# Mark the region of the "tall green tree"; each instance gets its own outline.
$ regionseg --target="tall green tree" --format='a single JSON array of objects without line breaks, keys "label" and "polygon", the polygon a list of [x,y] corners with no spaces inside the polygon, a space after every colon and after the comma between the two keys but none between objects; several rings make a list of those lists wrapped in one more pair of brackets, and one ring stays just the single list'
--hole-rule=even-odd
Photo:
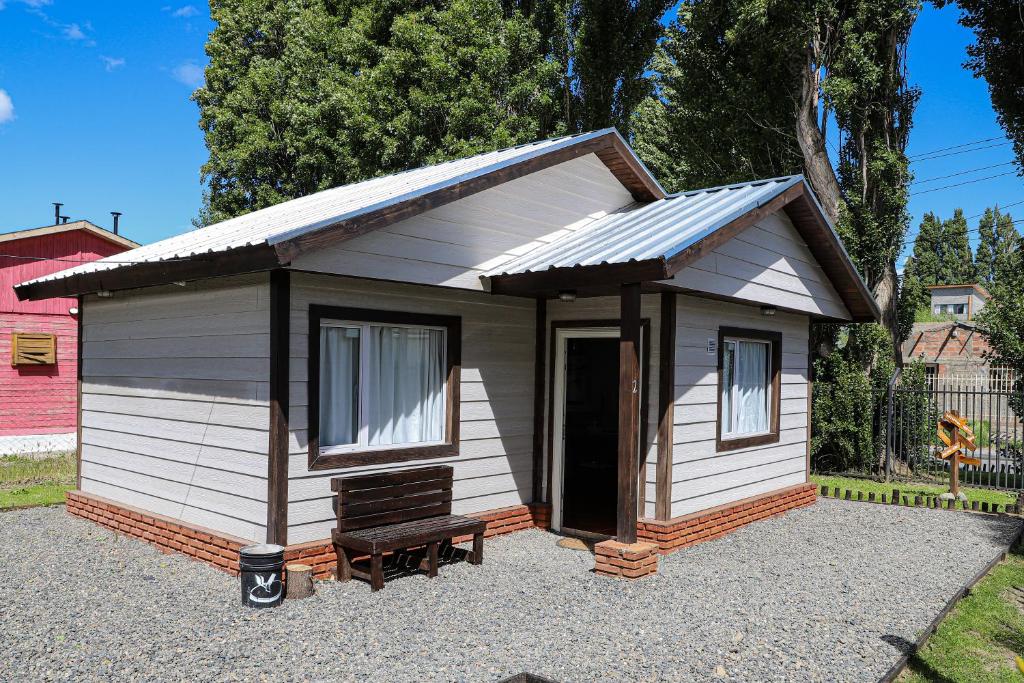
[{"label": "tall green tree", "polygon": [[979,222],[979,242],[975,255],[975,267],[977,280],[983,284],[990,285],[1003,277],[1014,263],[1014,254],[1019,242],[1019,235],[1011,215],[1000,211],[997,205],[985,211]]},{"label": "tall green tree", "polygon": [[[898,339],[896,261],[909,220],[906,210],[908,173],[905,149],[918,92],[906,82],[905,47],[919,7],[917,0],[899,0],[807,3],[791,0],[765,4],[756,0],[684,0],[655,61],[659,72],[656,98],[637,111],[637,146],[672,189],[692,188],[758,177],[804,172],[828,216],[836,223],[850,253],[883,310],[892,341],[888,353],[895,356]],[[826,143],[833,125],[842,141],[835,166]]]},{"label": "tall green tree", "polygon": [[624,135],[630,135],[632,116],[638,105],[652,94],[653,84],[649,70],[657,43],[663,34],[662,17],[677,0],[569,0],[565,14],[571,47],[568,76],[572,95],[566,119],[575,122],[577,130],[589,130],[615,126]]},{"label": "tall green tree", "polygon": [[518,10],[506,12],[497,0],[457,0],[430,2],[391,0],[291,0],[212,0],[211,14],[217,25],[205,47],[210,58],[205,85],[195,92],[210,158],[201,170],[208,187],[202,222],[215,221],[334,186],[445,159],[545,137],[565,127],[558,120],[557,88],[560,65],[547,57],[537,28]]},{"label": "tall green tree", "polygon": [[[1024,21],[1019,0],[954,0],[961,11],[960,23],[974,32],[975,42],[967,48],[969,58],[965,64],[976,76],[986,79],[992,104],[1002,128],[1013,143],[1019,169],[1024,170],[1024,98],[1020,97],[1024,89]],[[939,5],[953,4],[953,0],[940,0]]]},{"label": "tall green tree", "polygon": [[943,222],[940,245],[941,253],[941,258],[937,284],[959,284],[970,283],[975,280],[974,260],[968,237],[968,226],[961,208],[956,208],[951,218]]},{"label": "tall green tree", "polygon": [[992,349],[992,359],[1014,370],[1014,383],[1010,400],[1014,413],[1018,416],[1024,415],[1024,260],[1021,256],[1022,239],[1018,237],[1016,249],[1011,250],[1007,258],[1007,267],[991,285],[992,297],[979,314],[977,322]]}]

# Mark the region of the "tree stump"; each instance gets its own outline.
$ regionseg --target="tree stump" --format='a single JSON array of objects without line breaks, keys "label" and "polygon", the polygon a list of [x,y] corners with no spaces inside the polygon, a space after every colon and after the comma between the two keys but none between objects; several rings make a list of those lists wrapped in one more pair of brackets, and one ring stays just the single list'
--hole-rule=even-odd
[{"label": "tree stump", "polygon": [[299,599],[311,597],[314,591],[313,584],[312,567],[308,565],[296,563],[286,565],[287,578],[286,583],[286,599]]}]

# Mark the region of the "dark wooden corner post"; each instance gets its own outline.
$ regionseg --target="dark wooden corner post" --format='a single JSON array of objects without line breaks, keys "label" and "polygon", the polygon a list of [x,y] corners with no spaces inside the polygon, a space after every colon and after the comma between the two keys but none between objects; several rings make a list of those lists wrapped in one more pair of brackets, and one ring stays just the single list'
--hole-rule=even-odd
[{"label": "dark wooden corner post", "polygon": [[640,409],[641,290],[639,282],[621,285],[620,302],[620,333],[618,439],[618,483],[617,540],[623,543],[635,543],[637,537]]},{"label": "dark wooden corner post", "polygon": [[289,344],[290,298],[290,271],[282,269],[270,270],[270,308],[269,409],[268,484],[267,529],[266,542],[287,545],[288,473],[289,447],[289,366],[290,348]]}]

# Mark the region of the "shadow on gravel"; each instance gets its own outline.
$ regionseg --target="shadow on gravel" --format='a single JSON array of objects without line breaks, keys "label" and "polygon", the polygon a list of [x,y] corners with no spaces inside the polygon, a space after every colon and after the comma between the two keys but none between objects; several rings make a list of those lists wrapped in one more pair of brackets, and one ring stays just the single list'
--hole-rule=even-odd
[{"label": "shadow on gravel", "polygon": [[[911,670],[918,675],[930,683],[957,683],[952,679],[946,677],[927,663],[923,661],[915,654],[911,656],[908,662],[907,670]],[[882,636],[880,639],[894,647],[902,654],[906,654],[914,650],[915,644],[906,639],[898,636],[888,634]]]}]

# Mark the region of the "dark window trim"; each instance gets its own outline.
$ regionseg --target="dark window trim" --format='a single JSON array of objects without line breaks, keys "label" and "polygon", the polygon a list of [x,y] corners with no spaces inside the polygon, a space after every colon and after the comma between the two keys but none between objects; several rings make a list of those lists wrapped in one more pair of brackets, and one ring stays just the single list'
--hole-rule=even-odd
[{"label": "dark window trim", "polygon": [[[716,452],[723,452],[756,446],[777,443],[780,437],[780,420],[782,335],[780,332],[745,328],[721,327],[718,332],[717,383]],[[771,371],[770,383],[772,392],[769,418],[770,428],[768,433],[754,436],[722,439],[722,406],[724,346],[725,339],[733,337],[761,340],[771,342]]]},{"label": "dark window trim", "polygon": [[[461,317],[385,310],[342,307],[312,304],[309,308],[309,327],[307,373],[308,407],[308,466],[310,470],[336,469],[368,465],[395,463],[426,459],[457,456],[459,452],[459,426],[461,359]],[[320,326],[323,319],[376,323],[446,327],[446,385],[445,443],[440,444],[378,449],[326,455],[319,453],[319,426]]]}]

